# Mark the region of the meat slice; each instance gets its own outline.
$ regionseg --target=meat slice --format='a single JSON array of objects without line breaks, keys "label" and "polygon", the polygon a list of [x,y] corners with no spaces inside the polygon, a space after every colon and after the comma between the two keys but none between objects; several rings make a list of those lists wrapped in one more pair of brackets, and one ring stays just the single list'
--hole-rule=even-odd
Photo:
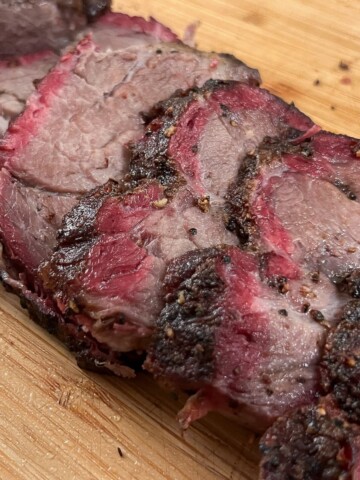
[{"label": "meat slice", "polygon": [[[197,243],[206,246],[210,243],[234,242],[235,238],[223,228],[223,219],[216,214],[205,216],[194,204],[194,197],[186,187],[179,189],[174,200],[170,201],[166,195],[166,189],[157,182],[147,182],[130,192],[121,195],[121,186],[111,183],[89,195],[66,218],[63,230],[60,234],[60,246],[40,273],[47,291],[51,291],[61,312],[89,330],[98,341],[107,345],[116,351],[128,351],[146,348],[152,331],[152,326],[162,306],[162,281],[167,260],[186,251],[196,248]],[[197,235],[191,232],[194,223],[197,227]],[[207,235],[208,230],[212,232],[211,236]]]},{"label": "meat slice", "polygon": [[[0,62],[0,137],[4,134],[7,129],[10,120],[12,120],[24,110],[26,100],[35,89],[34,82],[40,81],[57,62],[59,58],[57,54],[50,50],[46,50],[30,54],[8,58]],[[120,50],[133,45],[140,45],[154,44],[160,41],[168,41],[177,42],[177,37],[169,29],[153,19],[147,21],[140,17],[132,17],[119,13],[108,12],[101,16],[87,28],[80,31],[77,37],[82,38],[87,34],[91,34],[95,44],[103,50]],[[86,2],[95,4],[90,9],[95,14],[94,7],[102,2]]]},{"label": "meat slice", "polygon": [[[118,351],[147,347],[154,323],[163,305],[162,282],[167,264],[176,257],[189,251],[219,244],[235,244],[237,238],[226,229],[223,205],[227,182],[236,174],[246,148],[253,148],[265,135],[289,132],[294,136],[301,135],[314,125],[307,117],[264,90],[241,83],[210,81],[201,88],[177,95],[157,106],[153,113],[156,117],[148,126],[143,138],[133,145],[128,184],[134,188],[130,191],[119,185],[111,183],[90,193],[68,215],[58,236],[58,246],[50,261],[43,264],[40,274],[46,293],[56,300],[58,307],[66,317],[88,329],[97,340]],[[227,146],[226,162],[220,162],[209,143],[213,145],[222,144]],[[223,177],[220,184],[216,180],[220,175],[219,166]],[[245,125],[253,132],[250,140]]]},{"label": "meat slice", "polygon": [[0,57],[17,56],[43,51],[49,49],[59,51],[74,39],[79,30],[85,27],[88,19],[93,19],[109,7],[110,1],[79,0],[0,0]]},{"label": "meat slice", "polygon": [[[110,178],[121,179],[127,167],[127,157],[124,144],[143,131],[143,121],[140,114],[155,102],[172,93],[174,88],[201,83],[210,76],[227,76],[252,81],[258,78],[257,73],[250,70],[240,62],[213,54],[205,54],[180,45],[161,44],[161,54],[158,46],[143,45],[118,51],[98,52],[94,43],[88,39],[83,39],[74,52],[63,56],[60,62],[44,79],[29,100],[25,111],[10,128],[0,146],[0,162],[21,184],[33,189],[37,188],[46,195],[50,194],[54,197],[57,193],[62,199],[65,195],[77,199],[78,195],[106,182]],[[13,227],[18,234],[8,238],[4,229],[0,224],[5,250],[12,250],[11,242],[23,243],[23,231],[14,223]],[[54,228],[48,247],[41,248],[35,243],[28,244],[25,250],[39,251],[37,258],[45,258],[47,248],[51,248],[55,237]],[[13,204],[14,213],[5,212],[10,221],[18,216],[17,204]],[[30,210],[26,215],[30,217],[40,213]],[[34,236],[42,235],[38,232],[34,232]],[[35,269],[39,264],[32,264]],[[19,257],[19,262],[25,261]]]},{"label": "meat slice", "polygon": [[261,255],[264,278],[271,284],[285,292],[298,309],[307,310],[308,314],[325,326],[335,321],[341,308],[349,299],[343,292],[354,288],[354,279],[347,278],[360,267],[360,227],[357,220],[360,214],[360,207],[357,197],[359,189],[360,163],[356,153],[358,149],[358,140],[325,132],[320,132],[302,142],[267,140],[258,150],[247,156],[239,171],[238,177],[229,191],[227,207],[230,216],[228,225],[231,230],[236,232],[244,247]]},{"label": "meat slice", "polygon": [[306,478],[333,479],[358,479],[360,475],[360,434],[359,385],[360,319],[360,300],[354,300],[344,307],[340,321],[336,327],[332,328],[327,339],[321,362],[321,381],[324,397],[320,398],[318,404],[292,412],[287,416],[278,419],[275,423],[265,434],[259,444],[264,458],[261,463],[261,479],[272,480],[287,478],[302,479]]},{"label": "meat slice", "polygon": [[161,42],[179,42],[178,37],[167,27],[157,21],[153,17],[146,21],[143,17],[130,16],[120,13],[108,12],[98,18],[89,28],[78,35],[82,36],[86,33],[92,33],[94,42],[103,50],[117,50],[132,46],[153,44]]},{"label": "meat slice", "polygon": [[[221,254],[213,253],[214,259],[210,262],[208,250],[196,268],[192,268],[192,255],[182,257],[169,266],[166,275],[167,303],[156,325],[156,332],[147,365],[154,374],[173,386],[196,391],[179,416],[184,426],[211,410],[233,408],[246,424],[262,428],[276,417],[292,411],[296,405],[312,402],[321,391],[320,378],[320,359],[329,328],[338,323],[343,307],[349,302],[349,295],[359,297],[359,206],[357,198],[359,164],[358,155],[358,140],[318,131],[313,127],[303,135],[295,137],[290,130],[280,137],[265,138],[259,147],[245,154],[238,173],[233,175],[228,193],[224,193],[228,228],[237,235],[244,252],[237,263],[231,260],[235,253],[228,255],[230,264],[240,265],[233,275],[221,269]],[[344,411],[357,411],[359,399],[357,361],[351,352],[357,352],[358,335],[347,340],[355,331],[355,326],[351,323],[329,340],[343,355],[336,364],[331,354],[324,360],[328,366],[324,380]],[[285,316],[286,328],[278,319],[279,315]],[[352,368],[344,364],[347,352]],[[336,378],[336,387],[330,387]]]},{"label": "meat slice", "polygon": [[146,365],[156,378],[165,381],[168,386],[197,392],[189,400],[179,415],[180,422],[185,428],[193,421],[213,410],[229,411],[240,417],[242,423],[251,428],[261,431],[279,416],[297,407],[313,402],[319,389],[319,373],[317,368],[320,358],[319,346],[325,342],[324,329],[310,318],[293,308],[288,299],[261,281],[257,257],[236,247],[226,246],[194,251],[172,261],[168,266],[165,279],[166,304],[156,324],[156,328]]},{"label": "meat slice", "polygon": [[[138,45],[120,50],[100,52],[94,42],[87,38],[82,40],[74,51],[67,53],[39,85],[37,90],[30,98],[23,114],[12,124],[0,146],[0,161],[2,169],[0,184],[0,195],[5,199],[8,195],[22,200],[19,204],[6,202],[2,204],[0,215],[0,234],[4,249],[5,268],[0,272],[6,284],[14,288],[14,279],[18,293],[27,298],[26,305],[33,305],[32,312],[43,311],[43,299],[35,278],[35,272],[41,260],[45,260],[49,250],[53,247],[58,223],[66,208],[78,200],[78,196],[95,186],[102,184],[112,177],[121,178],[128,162],[124,144],[143,131],[143,121],[139,114],[177,89],[201,84],[210,77],[233,78],[254,83],[259,81],[258,73],[232,57],[202,53],[179,44]],[[157,36],[159,29],[155,22],[151,22],[149,33],[154,29]],[[25,204],[25,189],[29,189],[30,202]],[[35,229],[24,234],[23,225]],[[142,28],[146,34],[145,24],[140,22]],[[140,21],[135,18],[136,30]],[[41,215],[41,220],[32,218]],[[130,17],[122,17],[127,22]],[[54,318],[59,318],[54,310]],[[57,212],[54,216],[48,212]]]},{"label": "meat slice", "polygon": [[[205,54],[181,45],[163,44],[159,46],[147,46],[131,47],[120,51],[98,52],[95,45],[85,38],[74,52],[66,55],[40,86],[39,91],[32,96],[27,109],[3,141],[0,160],[4,166],[20,179],[30,185],[37,185],[52,191],[59,191],[71,193],[83,193],[105,182],[109,178],[120,179],[128,165],[123,145],[143,132],[143,123],[140,113],[149,109],[155,103],[167,97],[176,89],[201,84],[210,77],[228,77],[246,81],[258,81],[258,75],[234,59],[228,59],[215,54]],[[53,144],[51,165],[46,160],[49,156],[49,147]]]},{"label": "meat slice", "polygon": [[57,55],[50,51],[45,51],[40,53],[22,56],[0,61],[0,137],[4,134],[8,126],[9,121],[13,119],[21,113],[25,106],[26,101],[35,88],[34,82],[41,80],[56,63],[58,59]]},{"label": "meat slice", "polygon": [[[11,244],[7,243],[8,259],[17,263],[17,259],[23,257],[23,268],[29,277],[33,278],[34,270],[50,252],[54,246],[56,229],[60,226],[63,217],[75,203],[77,195],[46,191],[35,182],[30,186],[20,179],[10,178],[8,171],[14,173],[12,168],[8,167],[0,172],[0,193],[2,200],[0,213],[4,238],[12,239]],[[50,50],[0,61],[0,137],[6,130],[9,122],[21,113],[30,94],[35,90],[35,86],[57,62],[59,57]],[[161,40],[176,40],[176,36],[168,29],[152,19],[147,21],[139,17],[132,17],[122,14],[109,12],[93,23],[90,31],[97,46],[107,50],[123,49],[132,44],[146,44],[157,43]],[[32,132],[27,132],[30,123],[35,123],[41,109],[50,108],[47,102],[51,95],[56,95],[57,82],[74,66],[74,56],[69,54],[44,82],[48,87],[40,86],[38,92],[32,96],[24,121],[20,119],[12,130],[20,129],[19,137],[23,137]],[[43,177],[46,165],[50,171],[53,167],[52,154],[50,149],[47,158],[42,158],[42,167],[38,174],[39,179]],[[28,156],[24,153],[22,162],[28,162]],[[4,149],[12,147],[5,143]],[[79,45],[78,52],[83,48]],[[12,132],[7,136],[12,138]]]},{"label": "meat slice", "polygon": [[[191,91],[186,95],[180,93],[169,100],[155,107],[149,117],[161,117],[154,120],[149,129],[155,132],[153,136],[146,136],[134,146],[130,169],[130,177],[138,180],[142,178],[159,178],[162,184],[170,186],[173,181],[172,170],[177,170],[200,197],[209,196],[209,202],[216,207],[222,205],[230,182],[234,181],[242,161],[248,152],[256,148],[266,136],[291,136],[295,138],[315,127],[311,120],[291,105],[287,104],[267,91],[256,87],[233,82],[209,81],[203,89]],[[165,134],[160,136],[157,133],[159,127]],[[206,164],[206,170],[200,166]],[[171,138],[169,143],[166,138]]]}]

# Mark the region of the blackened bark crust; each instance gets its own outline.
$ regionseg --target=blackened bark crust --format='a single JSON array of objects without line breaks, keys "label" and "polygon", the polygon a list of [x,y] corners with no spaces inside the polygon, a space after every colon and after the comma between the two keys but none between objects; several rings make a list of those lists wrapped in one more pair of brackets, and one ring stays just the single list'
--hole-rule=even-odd
[{"label": "blackened bark crust", "polygon": [[221,322],[221,314],[219,307],[224,289],[223,282],[216,272],[215,263],[219,256],[224,255],[220,249],[210,248],[189,253],[178,262],[174,261],[168,270],[165,279],[165,291],[169,292],[166,297],[167,303],[162,312],[157,323],[148,362],[149,369],[154,373],[171,380],[186,378],[187,383],[192,382],[196,384],[210,380],[214,371],[215,365],[214,359],[215,333]]}]

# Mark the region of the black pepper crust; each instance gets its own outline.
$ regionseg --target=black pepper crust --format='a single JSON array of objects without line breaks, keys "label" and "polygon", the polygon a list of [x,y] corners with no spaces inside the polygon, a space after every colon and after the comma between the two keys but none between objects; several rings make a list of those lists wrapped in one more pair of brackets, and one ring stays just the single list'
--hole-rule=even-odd
[{"label": "black pepper crust", "polygon": [[215,264],[221,257],[226,264],[228,260],[220,248],[209,248],[188,253],[177,259],[170,264],[165,279],[166,304],[157,322],[152,344],[145,367],[157,377],[166,377],[167,381],[176,383],[177,387],[181,386],[181,379],[186,377],[186,383],[193,382],[195,388],[203,382],[211,380],[214,370],[214,361],[215,331],[221,323],[221,301],[224,290],[223,282],[216,272]]},{"label": "black pepper crust", "polygon": [[345,307],[341,321],[337,326],[329,335],[325,346],[324,353],[321,364],[321,383],[325,393],[330,393],[340,409],[344,411],[350,421],[360,422],[360,301],[354,300]]},{"label": "black pepper crust", "polygon": [[[67,319],[65,315],[60,315],[57,311],[55,305],[49,304],[45,300],[41,299],[31,292],[27,291],[23,293],[16,292],[20,298],[20,303],[23,308],[27,309],[32,320],[60,340],[74,355],[79,367],[99,373],[109,374],[114,375],[111,366],[118,366],[125,365],[136,370],[140,370],[144,358],[143,354],[132,352],[128,354],[122,354],[110,350],[106,345],[100,344],[89,334]],[[4,287],[11,292],[14,291],[4,282]]]},{"label": "black pepper crust", "polygon": [[345,292],[354,298],[360,298],[360,270],[355,270],[349,274],[342,279],[341,280],[338,284],[340,291]]},{"label": "black pepper crust", "polygon": [[97,214],[105,200],[109,197],[121,196],[126,190],[126,186],[127,185],[110,180],[103,185],[92,190],[83,196],[79,202],[63,219],[62,225],[57,234],[57,241],[62,246],[83,240],[90,236],[93,231]]},{"label": "black pepper crust", "polygon": [[[176,128],[182,116],[191,104],[207,97],[218,90],[231,89],[238,83],[234,81],[209,80],[200,88],[196,87],[186,91],[178,90],[167,100],[159,103],[153,107],[151,111],[146,113],[144,117],[148,123],[144,137],[139,141],[130,143],[129,147],[131,159],[127,179],[128,183],[133,187],[137,185],[141,181],[145,179],[156,179],[167,188],[168,196],[172,196],[177,187],[185,182],[168,152],[169,143],[172,135],[176,132]],[[195,154],[197,145],[191,145],[192,150]]]},{"label": "black pepper crust", "polygon": [[241,245],[250,250],[256,251],[259,244],[259,235],[256,221],[251,212],[251,205],[252,197],[255,193],[257,189],[261,171],[264,167],[277,164],[281,165],[282,161],[282,155],[286,153],[296,153],[301,154],[307,158],[312,154],[308,141],[298,145],[293,145],[290,141],[300,134],[295,129],[287,129],[284,133],[284,138],[274,138],[266,137],[255,151],[249,152],[242,162],[235,182],[229,186],[226,201],[225,207],[228,217],[227,228],[238,236]]},{"label": "black pepper crust", "polygon": [[[256,251],[259,246],[259,234],[256,221],[251,211],[252,198],[258,187],[265,169],[271,166],[282,165],[283,163],[282,157],[286,154],[292,154],[301,156],[306,161],[312,162],[314,153],[312,138],[306,140],[298,144],[294,141],[302,133],[292,128],[285,128],[279,137],[266,137],[256,150],[249,152],[243,161],[239,169],[236,181],[229,186],[227,194],[225,207],[228,219],[227,228],[238,236],[241,245],[251,251]],[[340,190],[349,200],[357,200],[357,198],[349,186],[338,179],[329,177],[327,180]]]},{"label": "black pepper crust", "polygon": [[98,212],[106,199],[110,197],[121,197],[126,190],[125,186],[111,180],[102,186],[96,188],[87,194],[83,196],[79,203],[64,217],[61,229],[58,231],[57,238],[58,244],[51,257],[40,265],[38,269],[38,274],[41,279],[43,287],[46,291],[53,291],[57,289],[66,292],[68,283],[83,267],[83,261],[96,238],[96,221]]},{"label": "black pepper crust", "polygon": [[353,455],[353,448],[356,441],[355,437],[359,435],[359,427],[346,422],[338,412],[328,412],[325,406],[319,405],[304,408],[287,417],[280,417],[265,434],[260,441],[260,449],[263,455],[261,466],[260,480],[350,480],[352,476],[351,472],[354,460]]}]

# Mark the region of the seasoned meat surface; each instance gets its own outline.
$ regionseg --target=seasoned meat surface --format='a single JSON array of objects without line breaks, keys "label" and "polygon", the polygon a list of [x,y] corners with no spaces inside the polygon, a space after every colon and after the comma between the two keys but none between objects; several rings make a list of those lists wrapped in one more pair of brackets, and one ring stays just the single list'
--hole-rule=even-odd
[{"label": "seasoned meat surface", "polygon": [[[227,230],[224,206],[225,186],[216,182],[220,167],[226,182],[235,176],[246,150],[243,143],[250,149],[268,133],[285,134],[289,129],[293,135],[301,135],[314,125],[307,117],[268,92],[252,85],[235,82],[208,81],[204,86],[185,93],[178,93],[168,101],[158,105],[150,115],[156,116],[148,126],[142,139],[132,144],[129,174],[124,185],[109,184],[91,192],[66,218],[58,237],[58,247],[50,260],[43,265],[40,274],[46,290],[53,295],[63,312],[69,311],[76,322],[84,323],[97,339],[121,351],[147,346],[154,323],[164,302],[162,286],[165,270],[171,260],[189,251],[221,244],[237,244],[236,236]],[[224,163],[217,161],[213,151],[206,148],[209,142],[230,147]],[[250,126],[254,132],[249,141],[247,131],[241,128],[241,121]],[[224,102],[233,108],[224,118]],[[269,119],[276,111],[276,121]],[[235,117],[239,123],[235,126]]]},{"label": "seasoned meat surface", "polygon": [[[99,52],[92,40],[84,39],[74,52],[66,54],[52,71],[46,76],[28,102],[27,108],[10,129],[0,145],[0,162],[16,179],[28,188],[39,190],[39,194],[72,198],[74,202],[79,195],[111,179],[121,179],[128,166],[128,156],[124,145],[143,131],[143,122],[140,113],[178,87],[185,87],[193,83],[200,83],[210,75],[231,76],[251,80],[258,75],[234,59],[228,60],[214,54],[205,54],[180,45],[161,44],[161,54],[158,46],[144,45],[113,51]],[[60,226],[52,222],[47,231],[52,230],[46,250],[35,243],[24,245],[23,249],[39,250],[37,258],[46,258],[47,248],[52,248],[55,238],[55,229]],[[15,223],[13,227],[17,234],[7,240],[10,242],[24,243],[22,229]],[[38,211],[34,212],[29,204],[27,216],[40,215]],[[177,80],[170,81],[174,75],[171,68],[175,69]],[[214,59],[218,62],[216,67],[211,66]],[[59,211],[62,215],[66,213],[59,205]],[[37,236],[42,236],[40,232],[33,232]],[[39,263],[34,263],[33,268],[37,267]],[[183,68],[177,70],[181,63]],[[15,203],[12,208],[18,209]],[[13,217],[8,210],[7,215]]]},{"label": "seasoned meat surface", "polygon": [[340,309],[349,299],[344,288],[339,288],[351,272],[358,267],[360,260],[360,228],[357,220],[360,210],[357,194],[360,163],[356,154],[358,140],[325,132],[320,132],[299,143],[268,138],[258,150],[248,155],[240,169],[236,180],[229,190],[227,204],[229,216],[229,228],[237,234],[243,247],[250,251],[256,251],[261,257],[263,276],[268,282],[281,290],[285,284],[288,297],[296,308],[304,309],[320,323],[329,325],[336,321]]},{"label": "seasoned meat surface", "polygon": [[56,63],[59,57],[54,53],[50,51],[44,51],[39,53],[16,57],[6,60],[0,61],[0,138],[6,131],[10,120],[14,119],[23,111],[26,102],[31,93],[35,90],[35,83],[41,80]]},{"label": "seasoned meat surface", "polygon": [[[0,194],[3,201],[0,210],[0,232],[3,245],[3,264],[1,274],[6,284],[20,293],[33,316],[38,317],[43,325],[54,325],[43,320],[47,315],[63,324],[69,325],[51,299],[37,296],[41,291],[36,271],[40,263],[47,257],[55,242],[56,232],[63,217],[79,199],[80,195],[112,178],[122,179],[128,160],[124,144],[143,132],[144,118],[140,115],[156,102],[165,98],[176,89],[201,84],[211,76],[237,79],[254,84],[259,82],[259,74],[234,58],[215,54],[206,54],[183,46],[169,30],[152,19],[148,21],[120,14],[107,14],[92,24],[92,39],[84,38],[74,50],[64,54],[58,63],[38,85],[36,90],[30,97],[24,112],[11,126],[0,145]],[[87,363],[91,362],[91,352],[100,350],[109,359],[109,346],[97,344],[89,333],[82,330],[89,338]],[[231,237],[230,233],[221,228],[221,235]],[[116,362],[111,362],[111,370],[117,369]],[[84,342],[77,340],[80,351]],[[98,345],[97,350],[89,347],[93,344]],[[163,43],[170,40],[177,43]]]},{"label": "seasoned meat surface", "polygon": [[155,376],[176,388],[196,391],[195,395],[190,398],[179,416],[184,427],[212,410],[229,410],[240,416],[243,423],[252,428],[261,431],[280,415],[296,407],[313,402],[319,387],[317,366],[320,358],[319,346],[323,345],[325,333],[321,326],[291,306],[285,297],[261,281],[257,257],[234,247],[226,246],[194,251],[172,261],[167,268],[165,279],[166,304],[156,324],[156,328],[146,366]]},{"label": "seasoned meat surface", "polygon": [[280,418],[267,432],[262,439],[260,446],[263,456],[260,478],[262,480],[311,480],[315,479],[324,480],[356,480],[359,474],[360,466],[360,429],[358,425],[350,424],[343,418],[341,412],[330,407],[325,404],[303,408],[290,416]]}]

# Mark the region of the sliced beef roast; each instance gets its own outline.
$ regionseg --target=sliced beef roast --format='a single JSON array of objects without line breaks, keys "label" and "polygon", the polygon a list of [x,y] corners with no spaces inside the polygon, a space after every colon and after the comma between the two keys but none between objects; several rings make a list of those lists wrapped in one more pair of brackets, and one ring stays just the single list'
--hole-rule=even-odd
[{"label": "sliced beef roast", "polygon": [[8,126],[9,121],[13,119],[23,111],[26,101],[35,88],[34,82],[41,80],[56,63],[59,57],[54,53],[50,51],[44,51],[40,53],[17,57],[6,60],[0,61],[0,137],[4,134]]},{"label": "sliced beef roast", "polygon": [[[353,287],[346,286],[350,274],[360,268],[360,226],[358,220],[360,205],[357,199],[360,180],[360,162],[357,155],[358,139],[321,132],[302,142],[268,140],[256,151],[248,155],[240,169],[238,177],[228,194],[229,227],[238,234],[244,248],[260,253],[264,278],[271,284],[287,291],[287,295],[296,308],[308,310],[308,315],[326,326],[336,319],[340,308],[349,298],[341,292]],[[336,284],[341,287],[337,291]]]},{"label": "sliced beef roast", "polygon": [[[64,195],[76,201],[78,195],[106,182],[110,178],[121,179],[127,167],[127,156],[123,145],[143,131],[143,121],[139,113],[150,108],[154,102],[158,101],[172,93],[174,88],[203,83],[209,76],[232,77],[251,82],[258,82],[257,73],[247,68],[241,62],[214,54],[201,53],[184,46],[164,43],[159,46],[142,45],[118,51],[98,52],[94,43],[88,39],[84,39],[73,53],[67,54],[42,82],[29,101],[25,111],[10,128],[0,146],[0,160],[4,170],[0,176],[10,172],[16,179],[12,187],[20,189],[24,186],[38,190],[38,204],[42,194],[43,200],[37,211],[33,211],[29,204],[29,212],[20,214],[27,216],[47,214],[47,203],[50,193],[55,202],[59,201],[57,218],[61,218],[66,213],[69,202],[63,203]],[[38,257],[46,258],[47,249],[52,247],[55,239],[55,230],[49,238],[49,243],[41,248],[24,237],[22,230],[15,221],[12,227],[18,234],[9,236],[4,224],[0,225],[7,252],[13,251],[12,242],[16,244],[18,250],[38,251]],[[0,215],[7,218],[7,225],[17,216],[17,205],[1,204]],[[16,257],[19,262],[30,260],[26,255]],[[37,230],[30,234],[41,239],[42,233]],[[52,222],[48,231],[57,224]],[[38,261],[31,266],[36,269]]]},{"label": "sliced beef roast", "polygon": [[[143,122],[140,113],[149,109],[155,102],[167,97],[177,89],[201,84],[210,77],[227,77],[257,83],[258,75],[238,61],[217,55],[198,52],[182,45],[164,44],[160,46],[143,45],[118,51],[98,52],[93,41],[85,39],[74,52],[64,56],[56,69],[45,79],[38,93],[34,95],[27,109],[3,142],[0,160],[16,177],[30,185],[41,187],[53,192],[83,193],[105,182],[110,178],[118,179],[122,177],[128,166],[124,144],[143,132]],[[53,146],[49,153],[49,145]],[[47,160],[50,154],[51,162]]]},{"label": "sliced beef roast", "polygon": [[[101,52],[93,42],[87,38],[80,42],[76,50],[65,55],[58,64],[39,85],[37,90],[30,98],[24,112],[10,127],[0,146],[0,159],[3,169],[0,173],[0,194],[4,201],[0,203],[0,228],[7,268],[1,273],[8,286],[20,278],[23,284],[20,294],[26,297],[23,301],[29,305],[33,303],[35,297],[31,292],[40,294],[39,305],[31,310],[44,311],[40,293],[34,281],[39,262],[47,258],[48,253],[55,243],[55,233],[61,218],[78,199],[79,195],[111,178],[121,178],[127,165],[127,155],[123,145],[143,131],[143,121],[140,114],[151,107],[154,103],[165,98],[176,89],[201,84],[210,77],[232,78],[255,84],[259,82],[258,73],[232,57],[199,52],[179,44],[145,45],[143,41],[139,45],[121,50]],[[9,197],[22,199],[19,204],[5,201]],[[25,199],[28,194],[30,201],[26,203]],[[19,274],[14,275],[14,266]],[[27,229],[24,236],[24,225]]]},{"label": "sliced beef roast", "polygon": [[322,392],[325,396],[320,399],[317,405],[303,408],[277,420],[261,439],[260,446],[263,456],[261,464],[261,480],[281,480],[285,478],[300,479],[336,479],[358,480],[360,476],[360,395],[359,391],[360,331],[360,300],[354,300],[345,307],[338,325],[331,330],[324,349],[321,362]]},{"label": "sliced beef roast", "polygon": [[78,0],[0,0],[0,56],[18,56],[50,49],[59,51],[75,38],[78,31],[86,26],[87,19],[93,19],[109,7],[110,1]]},{"label": "sliced beef roast", "polygon": [[146,366],[157,377],[176,389],[195,390],[196,394],[190,398],[179,416],[180,422],[185,428],[193,421],[213,410],[227,410],[239,416],[243,424],[260,431],[270,424],[279,416],[296,407],[313,402],[318,390],[318,366],[320,358],[319,348],[324,342],[323,327],[290,305],[286,297],[261,281],[257,257],[235,247],[226,246],[194,251],[172,261],[168,267],[165,279],[166,304],[156,324],[156,329]]},{"label": "sliced beef roast", "polygon": [[[185,426],[210,410],[233,406],[247,424],[249,415],[263,427],[278,415],[291,411],[298,404],[310,402],[321,392],[320,375],[320,359],[329,328],[338,322],[342,309],[351,296],[359,297],[359,252],[360,230],[357,220],[360,213],[357,197],[359,169],[358,140],[310,129],[305,135],[295,138],[290,130],[290,137],[266,138],[258,148],[247,151],[226,195],[227,227],[237,235],[242,248],[248,256],[237,262],[240,266],[252,259],[249,266],[219,273],[223,253],[216,255],[209,268],[209,252],[195,269],[191,269],[192,256],[179,258],[167,268],[166,287],[170,296],[156,326],[156,332],[147,365],[156,376],[175,386],[197,391],[179,416]],[[338,396],[345,402],[354,400],[350,393],[339,390]],[[208,286],[206,281],[213,276],[218,280]],[[180,275],[176,270],[187,271],[182,265],[189,266],[189,271]],[[189,301],[179,305],[178,296]]]},{"label": "sliced beef roast", "polygon": [[[237,242],[236,236],[226,230],[223,206],[227,183],[233,179],[248,148],[253,148],[268,134],[290,134],[296,137],[314,126],[308,118],[267,91],[241,83],[210,81],[202,88],[193,90],[186,94],[180,93],[157,107],[152,114],[158,115],[148,127],[143,139],[133,145],[128,183],[136,188],[124,193],[121,186],[111,183],[90,193],[66,218],[58,237],[59,245],[50,261],[43,265],[40,274],[47,292],[52,295],[63,314],[72,321],[87,328],[99,342],[109,344],[115,350],[122,351],[146,347],[154,323],[163,303],[162,283],[166,267],[170,260],[186,252],[219,244],[233,244]],[[220,144],[228,148],[219,161]]]}]

